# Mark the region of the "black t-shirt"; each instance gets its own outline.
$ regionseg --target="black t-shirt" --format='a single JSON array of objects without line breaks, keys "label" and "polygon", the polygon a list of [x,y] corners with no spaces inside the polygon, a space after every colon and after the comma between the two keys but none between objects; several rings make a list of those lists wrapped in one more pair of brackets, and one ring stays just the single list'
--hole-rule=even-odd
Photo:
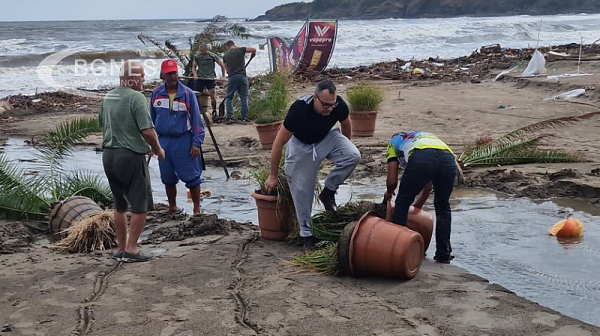
[{"label": "black t-shirt", "polygon": [[339,121],[343,121],[347,119],[349,114],[349,108],[345,101],[339,96],[337,96],[337,105],[328,116],[324,116],[318,113],[314,110],[314,99],[313,95],[307,95],[295,101],[290,108],[286,117],[283,123],[286,129],[293,133],[296,138],[304,143],[311,144],[319,142],[325,138],[333,126]]}]

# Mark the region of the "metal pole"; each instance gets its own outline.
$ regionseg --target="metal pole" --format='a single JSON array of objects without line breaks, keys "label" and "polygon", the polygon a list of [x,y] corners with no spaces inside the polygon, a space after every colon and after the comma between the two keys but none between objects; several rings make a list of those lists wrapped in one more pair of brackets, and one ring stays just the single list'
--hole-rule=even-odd
[{"label": "metal pole", "polygon": [[[208,130],[214,145],[216,151],[223,168],[227,179],[231,178],[226,167],[226,164],[223,158],[214,135],[208,118],[204,111],[200,106],[201,113],[205,121],[205,125]],[[196,96],[198,100],[198,93]]]}]

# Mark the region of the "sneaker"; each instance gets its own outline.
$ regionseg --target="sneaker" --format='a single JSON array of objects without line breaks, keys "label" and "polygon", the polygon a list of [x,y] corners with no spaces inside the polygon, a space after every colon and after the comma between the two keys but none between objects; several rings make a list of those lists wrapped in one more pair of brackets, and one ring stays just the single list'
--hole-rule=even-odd
[{"label": "sneaker", "polygon": [[112,258],[118,261],[122,261],[123,255],[124,252],[120,251],[116,251],[112,254]]},{"label": "sneaker", "polygon": [[122,261],[130,263],[135,262],[145,262],[150,260],[153,259],[153,256],[143,254],[140,252],[136,254],[132,254],[125,252],[123,252],[123,254]]},{"label": "sneaker", "polygon": [[225,124],[229,125],[230,124],[234,121],[233,120],[232,118],[227,118],[225,122]]},{"label": "sneaker", "polygon": [[319,195],[319,199],[322,203],[324,207],[327,212],[336,213],[337,213],[337,207],[335,199],[335,191],[329,190],[328,188],[324,188],[320,194]]},{"label": "sneaker", "polygon": [[302,237],[303,246],[302,248],[303,252],[305,252],[311,250],[315,248],[315,238],[312,236],[308,236],[310,237]]},{"label": "sneaker", "polygon": [[450,256],[449,258],[441,258],[437,256],[433,256],[435,257],[433,258],[436,262],[445,264],[449,264],[452,262],[450,261],[454,259],[454,256]]},{"label": "sneaker", "polygon": [[243,117],[242,122],[246,123],[253,122],[248,118],[244,118]]}]

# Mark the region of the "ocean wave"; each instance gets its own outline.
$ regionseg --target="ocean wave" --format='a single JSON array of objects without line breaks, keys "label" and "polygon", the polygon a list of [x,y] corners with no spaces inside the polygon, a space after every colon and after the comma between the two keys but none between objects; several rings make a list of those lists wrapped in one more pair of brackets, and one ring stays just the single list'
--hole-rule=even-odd
[{"label": "ocean wave", "polygon": [[[109,62],[113,61],[118,62],[128,59],[159,59],[167,57],[163,52],[157,49],[132,49],[128,50],[118,50],[96,51],[81,51],[73,50],[73,53],[68,53],[68,49],[59,51],[68,55],[61,59],[61,63],[87,62],[100,61]],[[37,65],[45,59],[55,54],[53,51],[49,53],[0,56],[0,67],[11,67],[32,66]]]},{"label": "ocean wave", "polygon": [[7,52],[12,51],[16,49],[20,49],[20,45],[26,42],[28,40],[21,38],[16,38],[12,39],[0,40],[0,52]]}]

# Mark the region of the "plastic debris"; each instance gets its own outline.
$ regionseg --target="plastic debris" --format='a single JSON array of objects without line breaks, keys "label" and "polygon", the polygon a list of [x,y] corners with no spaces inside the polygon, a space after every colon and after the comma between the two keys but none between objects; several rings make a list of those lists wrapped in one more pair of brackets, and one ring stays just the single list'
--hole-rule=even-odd
[{"label": "plastic debris", "polygon": [[585,93],[585,89],[576,89],[574,90],[568,91],[552,97],[544,99],[545,100],[566,100],[570,99],[575,98],[584,94]]}]

